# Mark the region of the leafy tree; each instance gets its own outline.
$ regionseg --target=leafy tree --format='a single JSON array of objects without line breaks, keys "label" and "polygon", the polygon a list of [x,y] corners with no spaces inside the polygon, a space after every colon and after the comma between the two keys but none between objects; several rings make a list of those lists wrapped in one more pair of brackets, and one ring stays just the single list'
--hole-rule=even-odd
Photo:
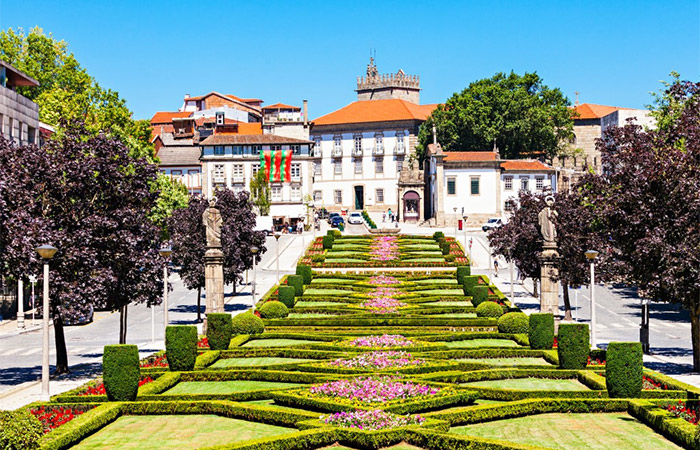
[{"label": "leafy tree", "polygon": [[79,319],[95,307],[121,311],[120,343],[126,340],[126,306],[131,303],[159,304],[162,285],[161,273],[164,262],[157,252],[160,244],[157,227],[145,216],[153,206],[157,195],[150,188],[156,177],[156,167],[145,160],[130,156],[129,149],[118,140],[102,135],[92,136],[81,125],[64,126],[64,133],[41,148],[34,146],[15,147],[0,139],[0,203],[6,206],[0,225],[0,234],[3,238],[0,265],[1,275],[25,279],[31,273],[41,273],[41,263],[33,248],[46,243],[57,246],[58,252],[51,262],[50,294],[57,350],[56,372],[68,372],[67,354],[63,328],[63,319]]},{"label": "leafy tree", "polygon": [[172,215],[175,210],[187,207],[189,196],[186,186],[180,182],[172,179],[164,174],[159,174],[155,183],[155,188],[160,194],[154,206],[151,210],[149,217],[161,230],[161,236],[164,241],[168,239],[169,233],[167,225],[167,221]]},{"label": "leafy tree", "polygon": [[259,215],[264,216],[269,215],[270,209],[270,191],[269,180],[265,175],[265,171],[259,170],[255,176],[251,179],[250,186],[250,192],[252,193],[253,203],[258,209]]},{"label": "leafy tree", "polygon": [[700,82],[675,81],[664,94],[669,100],[665,114],[669,121],[658,130],[644,131],[640,126],[629,124],[623,127],[608,129],[598,144],[605,170],[603,175],[589,177],[590,185],[587,192],[619,253],[615,268],[624,280],[637,286],[640,294],[656,301],[680,303],[690,313],[694,371],[700,370],[700,194]]},{"label": "leafy tree", "polygon": [[438,139],[444,151],[473,151],[490,150],[495,142],[503,158],[521,158],[528,155],[541,154],[550,159],[555,156],[563,149],[563,144],[573,135],[573,124],[569,101],[558,88],[550,89],[536,73],[526,73],[522,76],[512,73],[498,73],[490,78],[482,79],[472,83],[460,93],[456,93],[444,104],[438,106],[420,128],[416,152],[420,161],[424,160],[428,144],[432,143],[432,126],[436,126]]}]

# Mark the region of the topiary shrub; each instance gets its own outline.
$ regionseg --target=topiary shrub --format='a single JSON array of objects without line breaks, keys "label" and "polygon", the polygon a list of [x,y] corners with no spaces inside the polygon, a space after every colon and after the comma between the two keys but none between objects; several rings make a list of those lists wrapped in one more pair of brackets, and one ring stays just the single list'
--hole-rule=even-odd
[{"label": "topiary shrub", "polygon": [[471,288],[472,295],[472,299],[471,301],[473,306],[478,307],[482,303],[488,300],[488,287],[484,285],[478,285]]},{"label": "topiary shrub", "polygon": [[443,255],[447,255],[451,252],[450,251],[451,244],[447,242],[441,242],[440,245],[441,250]]},{"label": "topiary shrub", "polygon": [[531,349],[545,350],[549,350],[553,348],[554,338],[554,316],[550,313],[534,313],[529,316],[529,340]]},{"label": "topiary shrub", "polygon": [[473,288],[479,284],[479,276],[470,276],[472,275],[463,277],[462,285],[465,295],[469,296],[473,296]]},{"label": "topiary shrub", "polygon": [[433,234],[432,238],[436,240],[440,239],[444,239],[445,236],[443,232],[439,231],[437,231]]},{"label": "topiary shrub", "polygon": [[103,360],[103,381],[107,396],[110,401],[134,401],[137,396],[140,378],[140,366],[138,348],[136,345],[108,345],[104,347]]},{"label": "topiary shrub", "polygon": [[480,303],[476,310],[477,317],[483,317],[498,318],[504,314],[503,308],[496,302],[488,301]]},{"label": "topiary shrub", "polygon": [[607,349],[606,370],[606,386],[610,397],[615,398],[637,398],[641,396],[643,384],[643,357],[642,344],[639,342],[610,342]]},{"label": "topiary shrub", "polygon": [[332,248],[334,240],[333,236],[327,235],[325,237],[324,235],[322,239],[323,243],[323,248],[327,250]]},{"label": "topiary shrub", "polygon": [[167,359],[170,370],[175,371],[190,371],[194,369],[197,353],[197,343],[198,339],[197,328],[194,326],[166,326],[165,341]]},{"label": "topiary shrub", "polygon": [[289,309],[282,302],[276,301],[268,301],[261,306],[258,310],[262,318],[270,319],[281,318],[287,317],[289,313]]},{"label": "topiary shrub", "polygon": [[294,307],[295,300],[296,290],[294,286],[288,286],[280,285],[278,291],[278,300],[290,309]]},{"label": "topiary shrub", "polygon": [[43,434],[43,426],[41,422],[26,409],[18,409],[13,411],[0,411],[0,449],[5,450],[31,450],[40,448],[38,443]]},{"label": "topiary shrub", "polygon": [[303,278],[303,284],[307,285],[311,283],[312,279],[312,271],[311,267],[307,265],[299,264],[296,268],[296,273],[297,275],[301,275]]},{"label": "topiary shrub", "polygon": [[563,323],[559,325],[558,336],[558,345],[557,350],[561,369],[585,369],[590,351],[590,342],[589,329],[587,324]]},{"label": "topiary shrub", "polygon": [[463,285],[464,281],[464,278],[471,275],[471,267],[469,266],[458,266],[456,270],[456,276],[458,283],[458,284]]},{"label": "topiary shrub", "polygon": [[264,325],[263,320],[249,311],[236,315],[232,320],[232,324],[233,334],[237,335],[244,334],[250,335],[253,334],[260,334],[264,332]]},{"label": "topiary shrub", "polygon": [[211,313],[207,315],[207,337],[209,344],[210,350],[227,350],[233,333],[232,326],[232,318],[230,314],[226,313]]},{"label": "topiary shrub", "polygon": [[289,275],[287,278],[287,282],[288,286],[293,286],[295,289],[295,296],[299,296],[303,295],[303,290],[304,290],[303,286],[304,284],[302,275]]},{"label": "topiary shrub", "polygon": [[512,312],[502,315],[498,320],[498,327],[499,333],[520,334],[528,334],[529,328],[529,318],[525,313],[519,312]]},{"label": "topiary shrub", "polygon": [[342,235],[342,234],[339,230],[331,229],[332,230],[327,230],[327,235],[332,237],[334,238],[343,236]]}]

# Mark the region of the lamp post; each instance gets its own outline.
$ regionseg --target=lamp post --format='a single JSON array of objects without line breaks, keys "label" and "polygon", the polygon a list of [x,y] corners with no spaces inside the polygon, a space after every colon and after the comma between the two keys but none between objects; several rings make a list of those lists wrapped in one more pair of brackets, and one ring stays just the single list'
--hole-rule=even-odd
[{"label": "lamp post", "polygon": [[253,256],[253,275],[251,291],[252,295],[252,306],[254,309],[256,302],[256,256],[259,250],[260,249],[256,246],[252,246],[250,250]]},{"label": "lamp post", "polygon": [[315,206],[313,202],[309,203],[309,205],[311,209],[311,220],[313,231],[313,236],[315,242],[316,234],[316,224],[317,220],[316,217]]},{"label": "lamp post", "polygon": [[279,271],[279,240],[281,236],[281,233],[277,232],[274,235],[274,236],[276,240],[276,279],[279,283],[280,276]]},{"label": "lamp post", "polygon": [[510,287],[510,298],[512,303],[515,304],[514,295],[514,260],[511,254],[511,260],[509,265]]},{"label": "lamp post", "polygon": [[467,247],[467,233],[466,224],[468,217],[467,215],[463,214],[463,221],[464,241],[464,247],[465,253],[466,255]]},{"label": "lamp post", "polygon": [[35,283],[38,281],[38,277],[35,275],[31,275],[28,277],[31,284],[31,297],[32,319],[32,326],[35,326],[35,313],[36,309],[35,298]]},{"label": "lamp post", "polygon": [[20,329],[25,328],[25,322],[24,299],[24,293],[23,280],[20,278],[17,285],[17,309],[18,307],[17,316],[17,328]]},{"label": "lamp post", "polygon": [[[164,338],[165,336],[165,329],[169,325],[168,312],[168,263],[167,259],[168,259],[172,252],[171,247],[159,249],[159,253],[165,260],[163,271],[163,294],[164,316]],[[152,308],[152,341],[154,341],[154,333],[155,326],[154,311]]]},{"label": "lamp post", "polygon": [[[455,237],[455,241],[457,238],[457,229],[458,221],[456,217],[455,220],[455,229],[454,233]],[[457,207],[453,207],[453,210],[455,217],[457,212]]]},{"label": "lamp post", "polygon": [[42,359],[42,392],[41,397],[43,401],[50,401],[49,380],[49,311],[50,307],[49,296],[49,260],[57,253],[57,248],[50,245],[43,245],[34,249],[43,260],[43,303],[42,320],[43,324],[42,331],[42,348],[43,352]]},{"label": "lamp post", "polygon": [[595,271],[594,267],[595,259],[599,253],[594,250],[589,250],[585,252],[585,257],[589,260],[590,264],[590,296],[591,318],[591,345],[594,349],[596,346],[596,325],[595,302],[594,286],[595,282]]}]

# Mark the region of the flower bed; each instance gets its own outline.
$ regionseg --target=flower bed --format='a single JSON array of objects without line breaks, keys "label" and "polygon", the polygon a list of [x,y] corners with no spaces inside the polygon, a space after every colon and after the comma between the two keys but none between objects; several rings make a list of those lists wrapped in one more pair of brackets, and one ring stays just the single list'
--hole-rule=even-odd
[{"label": "flower bed", "polygon": [[681,418],[694,425],[698,425],[699,417],[698,411],[695,407],[690,407],[682,400],[678,400],[678,402],[664,405],[662,405],[662,409],[663,408],[671,413],[675,416]]},{"label": "flower bed", "polygon": [[208,349],[209,347],[208,338],[205,336],[198,341],[197,346],[199,348],[203,348]]},{"label": "flower bed", "polygon": [[399,249],[396,236],[379,236],[377,237],[373,237],[370,246],[370,255],[372,260],[379,261],[389,261],[397,259],[399,255]]},{"label": "flower bed", "polygon": [[376,409],[377,410],[365,411],[340,412],[326,416],[320,416],[321,421],[329,425],[333,425],[345,428],[355,428],[365,430],[379,430],[411,425],[420,425],[424,423],[426,419],[418,415],[398,415],[389,413]]},{"label": "flower bed", "polygon": [[407,303],[388,297],[375,297],[377,298],[372,298],[360,304],[361,307],[369,310],[374,313],[379,314],[386,314],[397,313],[399,308],[408,306]]},{"label": "flower bed", "polygon": [[160,355],[147,358],[141,361],[140,366],[142,368],[167,368],[168,366],[167,358],[165,354]]},{"label": "flower bed", "polygon": [[643,375],[643,390],[669,390],[668,386],[660,382],[658,382],[645,375]]},{"label": "flower bed", "polygon": [[[106,391],[104,383],[100,382],[89,387],[85,390],[77,394],[79,396],[106,395]],[[147,376],[142,378],[139,382],[139,387],[154,381],[150,376]]]},{"label": "flower bed", "polygon": [[343,346],[369,348],[380,348],[401,347],[405,347],[414,345],[414,342],[401,335],[391,335],[385,334],[380,336],[369,336],[361,337],[348,341],[341,341],[339,345]]},{"label": "flower bed", "polygon": [[367,283],[373,285],[381,285],[385,286],[390,285],[400,284],[400,280],[392,276],[379,275],[381,276],[374,276],[370,277]]},{"label": "flower bed", "polygon": [[328,365],[333,367],[348,368],[371,369],[379,370],[395,368],[399,368],[413,366],[418,366],[424,364],[425,360],[415,358],[409,353],[401,351],[379,351],[359,355],[349,359],[337,359],[328,363]]},{"label": "flower bed", "polygon": [[419,384],[408,381],[402,381],[399,377],[391,376],[369,376],[344,379],[310,387],[309,393],[316,395],[335,398],[339,398],[366,403],[381,403],[399,399],[408,399],[429,396],[439,393],[441,389],[425,384]]},{"label": "flower bed", "polygon": [[45,434],[72,420],[78,416],[93,408],[95,406],[86,406],[76,407],[43,405],[39,407],[30,409],[30,413],[36,417],[40,421],[44,427],[44,434]]}]

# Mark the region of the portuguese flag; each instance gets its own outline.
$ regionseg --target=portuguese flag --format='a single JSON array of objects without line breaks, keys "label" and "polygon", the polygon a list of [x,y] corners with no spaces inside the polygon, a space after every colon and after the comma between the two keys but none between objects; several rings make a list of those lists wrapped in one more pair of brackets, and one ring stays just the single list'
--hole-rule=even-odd
[{"label": "portuguese flag", "polygon": [[291,180],[291,170],[292,150],[284,150],[282,151],[264,151],[260,153],[260,166],[261,170],[265,170],[265,173],[270,182],[283,182]]}]

